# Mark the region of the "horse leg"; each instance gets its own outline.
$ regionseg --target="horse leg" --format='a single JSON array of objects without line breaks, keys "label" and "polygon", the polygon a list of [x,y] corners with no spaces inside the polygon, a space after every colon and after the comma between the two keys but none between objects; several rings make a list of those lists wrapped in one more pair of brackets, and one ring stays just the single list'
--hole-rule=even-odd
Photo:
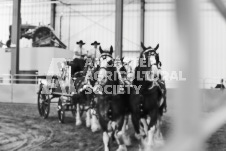
[{"label": "horse leg", "polygon": [[80,114],[80,104],[78,102],[76,105],[77,110],[76,108],[76,126],[78,126],[82,124]]},{"label": "horse leg", "polygon": [[147,149],[152,147],[153,146],[155,142],[154,139],[154,135],[156,131],[156,126],[158,118],[158,110],[154,110],[150,115],[151,117],[151,121],[148,127],[148,130],[147,141],[145,145],[145,149],[146,147]]},{"label": "horse leg", "polygon": [[148,133],[148,124],[146,120],[147,119],[141,118],[140,121],[143,125],[143,127],[145,135],[149,134]]},{"label": "horse leg", "polygon": [[91,128],[92,132],[94,132],[99,131],[101,127],[100,126],[99,122],[96,116],[97,116],[96,113],[97,112],[93,109],[91,109]]},{"label": "horse leg", "polygon": [[159,139],[163,139],[162,134],[160,128],[160,127],[162,124],[162,118],[160,115],[157,121],[156,128],[156,138]]},{"label": "horse leg", "polygon": [[110,139],[108,133],[107,132],[103,132],[103,139],[104,147],[104,151],[109,151],[109,143]]},{"label": "horse leg", "polygon": [[146,141],[145,148],[146,150],[150,150],[154,144],[154,134],[156,130],[154,125],[153,127],[150,127],[152,128],[148,130],[148,133]]},{"label": "horse leg", "polygon": [[129,115],[126,115],[125,118],[125,130],[128,130],[129,128],[128,124],[129,120]]},{"label": "horse leg", "polygon": [[[140,132],[142,132],[145,134],[140,134],[144,136],[142,138],[141,136],[140,143],[140,150],[142,150],[146,151],[145,148],[146,150],[146,145],[148,141],[148,121],[146,119],[142,118],[140,120]],[[142,123],[142,127],[141,125]]]},{"label": "horse leg", "polygon": [[127,151],[126,145],[130,145],[131,143],[129,138],[127,134],[126,136],[125,129],[126,125],[126,121],[124,116],[121,116],[123,117],[119,117],[121,118],[119,119],[117,124],[118,126],[113,129],[115,131],[114,135],[115,133],[115,138],[117,142],[117,143],[119,146],[117,150],[118,151]]},{"label": "horse leg", "polygon": [[86,113],[86,126],[87,128],[91,126],[91,121],[90,118],[91,120],[90,110],[89,108]]},{"label": "horse leg", "polygon": [[155,146],[163,146],[164,145],[164,141],[161,131],[160,126],[161,128],[162,120],[160,115],[158,118],[158,120],[156,126],[156,132],[154,134]]},{"label": "horse leg", "polygon": [[127,151],[126,145],[125,142],[127,140],[123,140],[125,139],[125,134],[121,131],[115,131],[115,137],[116,141],[119,146],[117,150],[115,151]]},{"label": "horse leg", "polygon": [[123,123],[122,130],[121,131],[123,135],[122,135],[124,142],[127,146],[130,146],[131,145],[131,141],[128,132],[127,134],[128,127],[127,129],[128,125],[128,115],[126,115]]},{"label": "horse leg", "polygon": [[136,114],[132,114],[131,116],[132,122],[135,132],[135,138],[139,140],[140,140],[141,136],[140,137],[140,132],[139,128],[140,130],[139,126],[140,128],[139,119]]}]

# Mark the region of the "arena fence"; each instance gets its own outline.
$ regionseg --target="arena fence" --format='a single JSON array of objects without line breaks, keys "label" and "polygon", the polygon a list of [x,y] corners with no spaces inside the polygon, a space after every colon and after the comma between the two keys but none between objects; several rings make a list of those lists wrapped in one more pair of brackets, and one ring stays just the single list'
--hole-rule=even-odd
[{"label": "arena fence", "polygon": [[[39,87],[38,84],[39,82],[37,76],[39,74],[17,74],[13,76],[14,75],[6,74],[0,74],[1,79],[0,84],[0,91],[1,97],[0,102],[4,102],[25,103],[36,103],[37,99],[37,92]],[[221,78],[203,78],[205,79],[200,79],[199,85],[201,89],[201,94],[202,98],[201,99],[203,103],[203,107],[205,110],[209,110],[209,108],[212,108],[218,104],[220,104],[220,105],[224,103],[223,98],[226,98],[226,90],[214,89],[215,85],[219,83],[220,79]],[[167,96],[167,100],[172,101],[174,100],[173,95],[176,90],[175,86],[176,84],[175,82],[171,82],[169,81],[167,85],[166,84],[168,91]],[[220,101],[216,99],[221,98]]]}]

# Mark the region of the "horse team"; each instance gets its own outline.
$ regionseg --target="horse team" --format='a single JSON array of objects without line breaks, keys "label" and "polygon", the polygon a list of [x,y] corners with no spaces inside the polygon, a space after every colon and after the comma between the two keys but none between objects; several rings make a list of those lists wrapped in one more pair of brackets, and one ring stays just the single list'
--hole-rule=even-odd
[{"label": "horse team", "polygon": [[[149,47],[145,47],[143,43],[140,44],[143,50],[140,54],[139,62],[134,71],[132,71],[128,62],[124,62],[123,58],[112,58],[113,48],[111,45],[110,51],[102,50],[101,46],[99,48],[101,56],[97,59],[91,58],[81,59],[83,58],[76,58],[71,62],[66,63],[72,67],[72,74],[75,78],[74,82],[74,86],[77,93],[72,96],[72,100],[77,109],[76,112],[76,125],[81,125],[81,116],[80,112],[82,103],[85,107],[86,115],[86,126],[91,128],[93,132],[102,129],[103,135],[104,151],[110,151],[110,140],[116,140],[119,147],[117,151],[126,151],[131,142],[127,133],[129,117],[131,116],[131,120],[135,131],[136,138],[140,140],[139,149],[142,150],[148,150],[162,138],[160,128],[162,115],[167,110],[166,97],[166,89],[164,80],[160,72],[161,64],[157,50],[159,46],[158,44],[155,48]],[[127,77],[133,73],[133,79]]]}]

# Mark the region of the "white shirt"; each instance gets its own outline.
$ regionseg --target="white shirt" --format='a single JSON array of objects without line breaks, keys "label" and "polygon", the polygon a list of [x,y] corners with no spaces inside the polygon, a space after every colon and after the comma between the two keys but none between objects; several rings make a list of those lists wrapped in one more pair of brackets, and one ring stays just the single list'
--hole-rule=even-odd
[{"label": "white shirt", "polygon": [[[74,48],[74,52],[73,59],[76,58],[81,58],[81,52],[82,50],[82,54],[86,54],[85,49],[83,48],[81,48],[78,46]],[[76,55],[76,53],[77,53],[77,54]]]}]

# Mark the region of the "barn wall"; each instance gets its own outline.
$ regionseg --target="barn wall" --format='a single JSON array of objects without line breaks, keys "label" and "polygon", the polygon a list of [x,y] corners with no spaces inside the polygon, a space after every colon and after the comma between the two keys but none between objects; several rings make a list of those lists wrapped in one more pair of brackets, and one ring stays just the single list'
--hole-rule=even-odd
[{"label": "barn wall", "polygon": [[224,19],[211,3],[207,3],[204,5],[202,5],[201,19],[201,29],[200,27],[201,33],[201,50],[200,61],[202,70],[202,74],[201,77],[205,77],[207,82],[208,81],[214,81],[214,79],[212,80],[208,79],[210,78],[215,78],[218,82],[219,83],[219,78],[226,78],[226,72],[225,68],[226,62],[225,56],[226,58],[226,45],[225,41],[226,37],[226,23]]},{"label": "barn wall", "polygon": [[[85,49],[90,50],[93,48],[89,44],[95,40],[100,41],[103,48],[109,49],[110,45],[115,45],[115,8],[114,1],[94,1],[92,4],[83,2],[81,4],[68,6],[60,4],[57,4],[56,11],[56,33],[68,47],[69,49],[73,49],[77,47],[76,42],[81,39],[86,42]],[[220,78],[226,78],[226,70],[224,70],[226,52],[225,51],[226,45],[225,41],[226,37],[226,29],[225,22],[210,2],[203,2],[200,9],[201,23],[201,54],[200,63],[201,73],[200,77],[205,84],[206,87],[211,87],[218,83]],[[161,45],[158,51],[160,54],[160,58],[163,64],[162,68],[171,74],[175,69],[179,57],[176,51],[175,31],[174,10],[174,3],[170,0],[158,1],[150,0],[146,0],[145,11],[145,44],[154,47],[158,43]],[[134,60],[135,63],[140,50],[140,5],[138,0],[125,0],[124,5],[123,40],[123,56],[125,56],[127,60]],[[22,0],[22,23],[38,25],[40,24],[45,25],[50,23],[50,4],[42,3],[45,0]],[[12,22],[12,4],[10,1],[3,3],[1,1],[0,10],[1,21],[3,20],[0,25],[0,38],[4,43],[8,39],[9,33],[8,27]],[[6,57],[3,62],[11,62]],[[28,46],[27,44],[22,42],[22,47]],[[62,28],[60,30],[60,24]]]},{"label": "barn wall", "polygon": [[[224,66],[226,63],[226,51],[223,49],[226,49],[226,43],[224,42],[226,38],[226,22],[212,4],[212,3],[204,1],[201,6],[200,11],[200,30],[201,34],[200,41],[200,71],[201,69],[200,78],[200,86],[207,88],[214,87],[220,81],[220,77],[226,79],[226,70],[224,70]],[[152,0],[146,0],[145,9],[145,44],[149,46],[155,47],[159,42],[160,46],[158,51],[163,65],[161,69],[169,73],[169,75],[173,75],[176,71],[178,77],[179,75],[179,70],[175,71],[179,60],[180,56],[178,54],[176,46],[177,42],[175,36],[175,29],[177,28],[175,24],[175,16],[174,12],[175,8],[174,4],[170,1],[163,1],[158,3]],[[124,56],[125,56],[132,60],[136,59],[139,53],[139,44],[140,35],[139,31],[140,27],[139,22],[139,18],[140,8],[138,3],[132,4],[126,9],[124,5],[125,10],[133,10],[130,12],[124,12],[124,33],[123,37],[124,39],[123,44]],[[176,81],[172,80],[167,82],[169,86],[174,86]]]},{"label": "barn wall", "polygon": [[[50,24],[50,18],[51,4],[45,3],[51,0],[22,0],[21,9],[21,14],[22,24],[41,25],[46,25]],[[4,43],[8,40],[9,36],[9,25],[13,24],[12,23],[12,1],[3,1],[5,2],[0,2],[0,14],[1,18],[0,31],[0,41],[2,40],[3,44]],[[26,41],[25,43],[21,43],[22,48],[23,47],[26,47],[27,45]]]},{"label": "barn wall", "polygon": [[[88,5],[85,4],[68,6],[62,5],[58,5],[56,11],[56,32],[58,36],[62,35],[61,39],[68,47],[68,49],[77,49],[76,41],[82,40],[87,44],[83,47],[88,50],[92,49],[90,44],[95,41],[101,42],[101,47],[109,49],[111,44],[114,46],[115,36],[115,5],[110,3],[104,3]],[[60,30],[60,24],[62,28]]]}]

